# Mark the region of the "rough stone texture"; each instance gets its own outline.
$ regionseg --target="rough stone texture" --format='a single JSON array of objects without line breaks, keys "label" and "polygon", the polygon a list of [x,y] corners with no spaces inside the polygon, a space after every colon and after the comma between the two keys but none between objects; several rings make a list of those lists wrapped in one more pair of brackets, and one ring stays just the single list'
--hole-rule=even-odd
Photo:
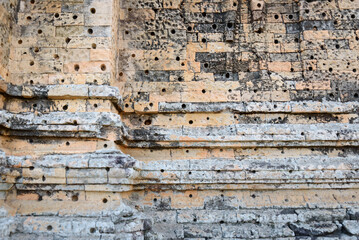
[{"label": "rough stone texture", "polygon": [[359,238],[359,117],[359,86],[358,82],[359,64],[359,0],[65,0],[0,0],[0,239],[87,239],[121,240],[126,239],[236,239],[321,240],[338,239],[353,240]]}]

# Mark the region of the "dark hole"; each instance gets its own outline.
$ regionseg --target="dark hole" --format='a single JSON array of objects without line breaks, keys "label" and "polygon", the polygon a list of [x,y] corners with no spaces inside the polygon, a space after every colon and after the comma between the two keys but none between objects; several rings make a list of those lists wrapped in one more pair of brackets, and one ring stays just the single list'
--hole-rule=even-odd
[{"label": "dark hole", "polygon": [[93,34],[93,29],[88,29],[88,33],[91,34]]},{"label": "dark hole", "polygon": [[189,124],[193,124],[193,120],[191,120],[190,119]]},{"label": "dark hole", "polygon": [[204,17],[206,17],[206,12],[203,12],[202,15]]},{"label": "dark hole", "polygon": [[182,104],[182,108],[185,109],[186,108],[186,104]]},{"label": "dark hole", "polygon": [[152,121],[149,119],[145,121],[144,124],[147,125],[151,125]]},{"label": "dark hole", "polygon": [[46,177],[44,176],[42,176],[42,181],[46,181]]},{"label": "dark hole", "polygon": [[33,66],[34,65],[34,61],[30,61],[30,66]]},{"label": "dark hole", "polygon": [[125,104],[125,107],[128,108],[129,106],[129,104]]},{"label": "dark hole", "polygon": [[109,146],[106,144],[104,144],[104,148],[107,148]]},{"label": "dark hole", "polygon": [[71,144],[68,142],[66,142],[66,145],[69,146]]},{"label": "dark hole", "polygon": [[259,8],[262,6],[259,2],[257,5],[258,9]]},{"label": "dark hole", "polygon": [[202,89],[202,93],[206,93],[206,90],[204,89]]},{"label": "dark hole", "polygon": [[225,76],[227,77],[225,78],[230,78],[230,74],[228,73],[227,72]]},{"label": "dark hole", "polygon": [[192,198],[194,196],[191,194],[189,194],[189,197]]},{"label": "dark hole", "polygon": [[154,198],[153,201],[156,202],[157,202],[157,198]]},{"label": "dark hole", "polygon": [[59,13],[56,13],[55,16],[55,18],[58,18],[59,17]]},{"label": "dark hole", "polygon": [[212,26],[213,29],[216,29],[217,27],[216,23],[215,25],[214,23]]},{"label": "dark hole", "polygon": [[90,228],[90,233],[95,233],[96,229],[94,228]]},{"label": "dark hole", "polygon": [[180,61],[180,57],[176,57],[176,61]]},{"label": "dark hole", "polygon": [[254,194],[251,195],[252,198],[256,198],[256,195]]},{"label": "dark hole", "polygon": [[166,92],[166,89],[164,88],[163,87],[162,92]]},{"label": "dark hole", "polygon": [[48,225],[47,228],[48,231],[52,231],[53,227],[50,225]]},{"label": "dark hole", "polygon": [[74,70],[77,71],[79,71],[80,67],[78,64],[75,64],[74,66]]},{"label": "dark hole", "polygon": [[188,31],[192,31],[192,27],[190,26],[188,27],[187,28]]},{"label": "dark hole", "polygon": [[279,15],[274,15],[275,20],[276,19],[279,19]]},{"label": "dark hole", "polygon": [[71,39],[70,38],[66,38],[65,40],[67,44],[70,43]]},{"label": "dark hole", "polygon": [[204,38],[202,40],[203,43],[206,43],[207,40]]},{"label": "dark hole", "polygon": [[92,105],[96,108],[99,106],[96,104]]},{"label": "dark hole", "polygon": [[108,201],[105,197],[102,201],[103,203],[107,203]]},{"label": "dark hole", "polygon": [[78,201],[78,195],[73,195],[71,199],[73,199],[71,200],[75,202]]},{"label": "dark hole", "polygon": [[101,70],[104,71],[106,70],[106,65],[104,64],[101,65]]},{"label": "dark hole", "polygon": [[234,27],[233,26],[233,23],[229,23],[231,22],[227,23],[227,27],[230,28]]},{"label": "dark hole", "polygon": [[76,15],[74,15],[73,18],[75,20],[79,17]]},{"label": "dark hole", "polygon": [[176,32],[173,28],[171,31],[172,34],[175,34]]},{"label": "dark hole", "polygon": [[35,169],[33,168],[35,167],[31,166],[29,168],[31,171]]},{"label": "dark hole", "polygon": [[41,34],[42,32],[42,30],[40,28],[38,31],[38,34]]},{"label": "dark hole", "polygon": [[289,19],[293,19],[293,15],[289,15],[288,17]]},{"label": "dark hole", "polygon": [[159,170],[163,173],[164,171],[164,169]]},{"label": "dark hole", "polygon": [[94,14],[96,13],[96,9],[95,8],[91,8],[90,11],[93,15]]},{"label": "dark hole", "polygon": [[150,103],[149,106],[152,107],[153,105],[153,103]]},{"label": "dark hole", "polygon": [[208,62],[207,64],[206,62],[204,65],[205,68],[208,68],[209,66]]},{"label": "dark hole", "polygon": [[158,61],[159,60],[158,57],[155,57],[155,61]]},{"label": "dark hole", "polygon": [[274,43],[277,44],[280,42],[278,40],[274,40]]}]

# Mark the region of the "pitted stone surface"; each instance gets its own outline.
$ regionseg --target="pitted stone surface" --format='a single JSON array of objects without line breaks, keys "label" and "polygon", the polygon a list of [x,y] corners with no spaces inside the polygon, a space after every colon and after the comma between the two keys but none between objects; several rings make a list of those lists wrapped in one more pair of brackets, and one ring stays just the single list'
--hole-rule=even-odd
[{"label": "pitted stone surface", "polygon": [[300,240],[358,239],[359,203],[358,129],[359,91],[358,79],[359,69],[359,0],[50,0],[0,0],[0,239],[103,239],[107,240],[138,239],[257,239]]}]

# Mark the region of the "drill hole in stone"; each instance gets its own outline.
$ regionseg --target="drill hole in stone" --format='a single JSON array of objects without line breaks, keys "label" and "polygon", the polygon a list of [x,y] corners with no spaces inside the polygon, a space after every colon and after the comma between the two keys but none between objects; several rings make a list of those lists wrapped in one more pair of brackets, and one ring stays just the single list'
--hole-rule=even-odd
[{"label": "drill hole in stone", "polygon": [[64,109],[65,111],[68,109],[68,105],[64,105],[63,107],[63,111]]},{"label": "drill hole in stone", "polygon": [[155,57],[155,61],[158,61],[160,59],[157,57]]},{"label": "drill hole in stone", "polygon": [[205,68],[208,68],[209,66],[208,62],[207,64],[206,62],[204,65]]},{"label": "drill hole in stone", "polygon": [[182,104],[182,108],[185,109],[186,108],[186,104]]},{"label": "drill hole in stone", "polygon": [[278,40],[274,40],[274,43],[277,44],[280,42]]},{"label": "drill hole in stone", "polygon": [[189,124],[193,124],[193,120],[191,120],[190,119]]},{"label": "drill hole in stone", "polygon": [[34,61],[30,61],[30,66],[33,66],[34,65]]},{"label": "drill hole in stone", "polygon": [[191,194],[189,194],[189,197],[192,198],[194,196]]},{"label": "drill hole in stone", "polygon": [[42,34],[43,31],[40,29],[38,30],[38,34]]},{"label": "drill hole in stone", "polygon": [[152,121],[149,119],[145,121],[144,124],[147,125],[151,125]]},{"label": "drill hole in stone", "polygon": [[69,146],[71,144],[68,142],[66,142],[66,146]]},{"label": "drill hole in stone", "polygon": [[34,50],[35,53],[38,53],[39,52],[39,48],[37,47],[35,47]]},{"label": "drill hole in stone", "polygon": [[57,13],[54,15],[56,19],[57,18],[59,17],[59,13]]},{"label": "drill hole in stone", "polygon": [[145,75],[148,75],[149,73],[149,71],[147,70],[145,70]]},{"label": "drill hole in stone", "polygon": [[74,70],[77,71],[79,71],[80,67],[78,64],[75,64],[74,66]]},{"label": "drill hole in stone", "polygon": [[228,24],[227,22],[227,26],[228,28],[232,28],[233,27],[233,23],[229,22]]},{"label": "drill hole in stone", "polygon": [[59,55],[58,54],[54,54],[54,59],[59,59]]},{"label": "drill hole in stone", "polygon": [[96,104],[93,105],[95,109],[96,108],[99,106]]},{"label": "drill hole in stone", "polygon": [[30,3],[33,4],[35,3],[35,0],[31,0]]},{"label": "drill hole in stone", "polygon": [[213,24],[212,27],[214,30],[217,29],[217,25],[215,24]]},{"label": "drill hole in stone", "polygon": [[166,89],[164,88],[160,91],[165,92],[166,92]]},{"label": "drill hole in stone", "polygon": [[18,40],[18,44],[22,45],[21,44],[24,42],[22,40]]},{"label": "drill hole in stone", "polygon": [[93,34],[93,29],[88,29],[88,33],[91,34]]},{"label": "drill hole in stone", "polygon": [[43,182],[46,181],[46,177],[44,176],[42,176],[42,180]]},{"label": "drill hole in stone", "polygon": [[71,39],[70,38],[66,38],[65,41],[67,44],[70,43]]},{"label": "drill hole in stone", "polygon": [[105,197],[102,201],[103,203],[107,203],[108,201]]},{"label": "drill hole in stone", "polygon": [[188,31],[192,31],[192,27],[190,26],[188,27],[187,28]]},{"label": "drill hole in stone", "polygon": [[204,89],[202,89],[202,93],[205,94],[206,92],[206,90]]},{"label": "drill hole in stone", "polygon": [[106,144],[103,145],[105,149],[106,148],[109,146]]},{"label": "drill hole in stone", "polygon": [[176,32],[173,28],[171,31],[171,34],[175,34]]},{"label": "drill hole in stone", "polygon": [[26,19],[29,21],[33,20],[32,19],[31,16],[28,16]]},{"label": "drill hole in stone", "polygon": [[31,86],[34,82],[33,80],[30,80],[30,81]]},{"label": "drill hole in stone", "polygon": [[33,171],[31,170],[34,170],[34,168],[35,167],[31,166],[30,165],[29,170]]},{"label": "drill hole in stone", "polygon": [[90,11],[93,15],[94,14],[96,13],[96,9],[95,8],[91,8]]},{"label": "drill hole in stone", "polygon": [[157,202],[157,198],[154,198],[153,201],[156,202]]},{"label": "drill hole in stone", "polygon": [[202,40],[203,43],[206,43],[207,41],[204,37]]},{"label": "drill hole in stone", "polygon": [[152,107],[153,107],[153,103],[150,103],[149,106]]},{"label": "drill hole in stone", "polygon": [[76,15],[74,15],[73,18],[75,20],[79,17]]},{"label": "drill hole in stone", "polygon": [[259,2],[257,5],[258,9],[259,8],[262,6]]},{"label": "drill hole in stone", "polygon": [[106,65],[104,64],[101,65],[101,70],[104,71],[106,70]]},{"label": "drill hole in stone", "polygon": [[77,200],[78,202],[78,195],[74,195],[71,197],[72,201],[76,202]]},{"label": "drill hole in stone", "polygon": [[97,46],[94,42],[92,45],[92,49],[96,49],[97,47]]},{"label": "drill hole in stone", "polygon": [[279,15],[275,14],[277,15],[274,15],[275,20],[276,19],[279,19]]},{"label": "drill hole in stone", "polygon": [[230,78],[230,73],[226,73],[225,77],[226,75],[226,78]]},{"label": "drill hole in stone", "polygon": [[180,57],[176,57],[176,61],[180,61]]},{"label": "drill hole in stone", "polygon": [[163,173],[164,171],[164,169],[159,170]]},{"label": "drill hole in stone", "polygon": [[52,231],[53,227],[50,225],[48,225],[47,228],[48,231]]},{"label": "drill hole in stone", "polygon": [[95,233],[96,231],[96,229],[94,228],[90,228],[90,233]]}]

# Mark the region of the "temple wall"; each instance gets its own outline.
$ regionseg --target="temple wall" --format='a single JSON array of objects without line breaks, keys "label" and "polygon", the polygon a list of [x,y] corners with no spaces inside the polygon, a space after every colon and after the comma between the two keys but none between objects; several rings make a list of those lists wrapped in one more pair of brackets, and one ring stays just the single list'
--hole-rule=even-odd
[{"label": "temple wall", "polygon": [[1,99],[0,122],[0,239],[285,239],[359,239],[358,139],[359,0],[146,0],[23,0],[6,2],[0,0],[0,88]]}]

